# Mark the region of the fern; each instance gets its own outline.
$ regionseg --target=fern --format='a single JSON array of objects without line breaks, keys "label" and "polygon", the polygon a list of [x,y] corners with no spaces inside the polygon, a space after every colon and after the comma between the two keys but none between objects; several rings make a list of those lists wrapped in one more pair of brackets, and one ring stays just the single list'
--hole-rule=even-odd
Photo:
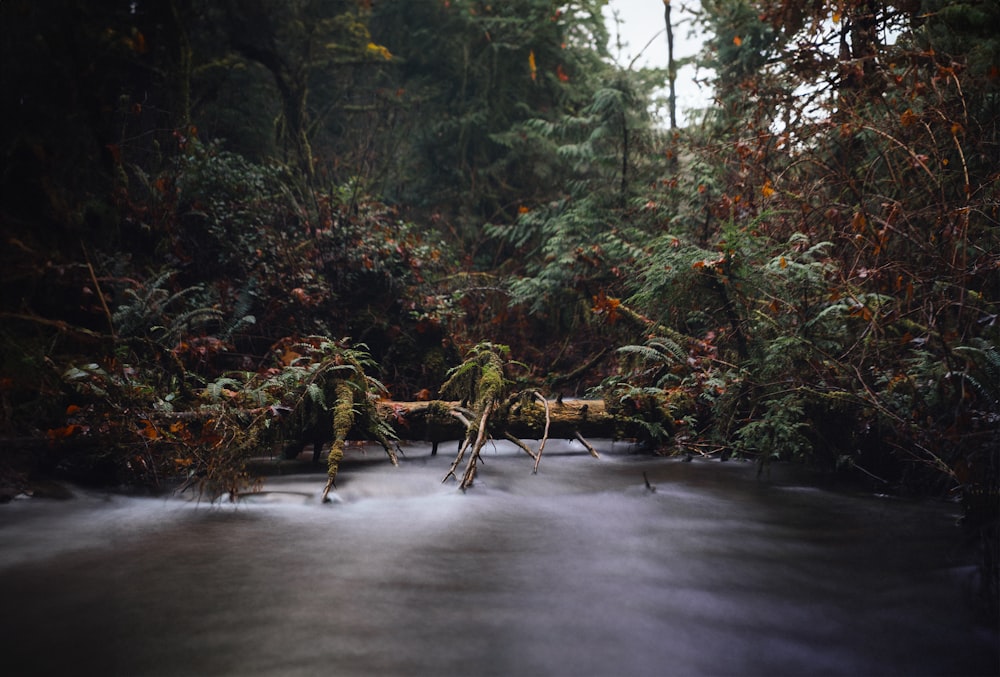
[{"label": "fern", "polygon": [[675,341],[666,337],[655,337],[648,340],[646,344],[649,347],[657,351],[658,354],[672,356],[677,363],[683,364],[687,358],[687,351]]},{"label": "fern", "polygon": [[667,386],[670,381],[676,381],[677,377],[670,373],[669,368],[673,365],[686,363],[688,353],[675,341],[667,337],[658,336],[649,339],[642,345],[628,345],[618,348],[616,352],[622,355],[629,356],[635,359],[645,367],[641,372],[633,373],[633,377],[652,384],[655,389],[661,389]]},{"label": "fern", "polygon": [[243,391],[244,383],[236,378],[227,376],[223,376],[206,385],[203,392],[208,400],[212,402],[217,403],[224,400],[227,392]]},{"label": "fern", "polygon": [[980,345],[975,346],[969,345],[952,348],[955,354],[965,358],[970,366],[967,370],[960,372],[948,372],[945,376],[961,378],[992,408],[1000,409],[1000,350],[995,346],[988,344],[984,341],[980,341]]},{"label": "fern", "polygon": [[770,459],[789,459],[808,455],[812,445],[805,433],[809,428],[801,398],[797,395],[790,395],[781,398],[765,400],[761,404],[763,415],[745,424],[735,432],[735,447],[738,452],[751,454],[763,463]]},{"label": "fern", "polygon": [[323,389],[319,384],[312,382],[307,385],[305,390],[304,397],[309,400],[317,406],[323,409],[327,409],[326,398]]}]

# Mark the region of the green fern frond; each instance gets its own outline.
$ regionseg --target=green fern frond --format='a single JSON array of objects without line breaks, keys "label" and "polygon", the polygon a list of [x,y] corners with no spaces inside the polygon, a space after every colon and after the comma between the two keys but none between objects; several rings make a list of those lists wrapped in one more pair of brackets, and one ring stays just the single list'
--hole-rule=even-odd
[{"label": "green fern frond", "polygon": [[647,345],[666,355],[671,355],[678,363],[684,363],[687,359],[687,351],[675,341],[667,337],[658,336],[647,341]]},{"label": "green fern frond", "polygon": [[314,403],[319,407],[324,409],[327,408],[325,395],[322,387],[316,383],[311,383],[306,386],[304,397]]},{"label": "green fern frond", "polygon": [[648,363],[657,364],[665,364],[675,361],[683,364],[687,358],[687,353],[681,346],[671,339],[666,337],[653,337],[641,345],[628,345],[620,347],[615,351],[621,354],[635,356]]},{"label": "green fern frond", "polygon": [[983,398],[995,406],[1000,405],[1000,350],[993,346],[984,344],[984,347],[972,346],[958,346],[952,349],[954,353],[966,359],[971,367],[963,372],[949,372],[948,375],[962,378]]},{"label": "green fern frond", "polygon": [[618,348],[616,352],[623,355],[632,355],[637,357],[646,362],[661,363],[665,362],[666,355],[652,347],[645,345],[627,345]]},{"label": "green fern frond", "polygon": [[205,386],[204,393],[211,402],[219,402],[223,397],[224,390],[243,390],[244,384],[240,381],[231,377],[223,376],[210,383]]},{"label": "green fern frond", "polygon": [[651,441],[662,441],[670,438],[670,432],[661,424],[657,422],[651,422],[639,417],[629,417],[629,421],[634,424],[639,426],[646,434]]}]

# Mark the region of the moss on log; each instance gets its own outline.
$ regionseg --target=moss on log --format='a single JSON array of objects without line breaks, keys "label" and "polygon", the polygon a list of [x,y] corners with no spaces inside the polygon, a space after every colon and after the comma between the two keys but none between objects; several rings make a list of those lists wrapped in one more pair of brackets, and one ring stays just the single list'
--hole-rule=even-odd
[{"label": "moss on log", "polygon": [[[404,440],[438,442],[464,439],[467,433],[466,426],[449,412],[460,406],[459,402],[432,401],[428,402],[383,401],[378,406],[384,417],[393,427],[399,438]],[[641,436],[641,426],[629,421],[626,417],[609,412],[603,400],[565,400],[549,402],[549,438],[572,439],[578,434],[596,438],[629,438]],[[505,432],[523,439],[540,439],[544,437],[546,421],[545,408],[536,401],[525,403],[504,404],[492,420],[490,433],[499,439]]]}]

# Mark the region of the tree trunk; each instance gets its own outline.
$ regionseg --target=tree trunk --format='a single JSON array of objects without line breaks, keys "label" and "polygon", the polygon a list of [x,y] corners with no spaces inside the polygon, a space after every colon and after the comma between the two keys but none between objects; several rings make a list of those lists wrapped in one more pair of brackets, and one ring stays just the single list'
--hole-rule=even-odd
[{"label": "tree trunk", "polygon": [[666,34],[668,53],[668,65],[667,69],[668,73],[669,95],[668,101],[669,105],[669,111],[670,129],[673,130],[677,128],[676,110],[676,68],[674,58],[674,39],[671,15],[671,7],[670,0],[663,0],[665,10],[664,15],[666,30]]}]

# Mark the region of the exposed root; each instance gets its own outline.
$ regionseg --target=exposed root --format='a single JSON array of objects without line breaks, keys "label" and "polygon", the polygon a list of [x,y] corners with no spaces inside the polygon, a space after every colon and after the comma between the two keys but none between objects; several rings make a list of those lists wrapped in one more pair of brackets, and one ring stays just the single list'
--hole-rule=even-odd
[{"label": "exposed root", "polygon": [[467,450],[471,443],[471,436],[467,436],[461,443],[456,457],[450,467],[448,472],[442,480],[442,484],[450,478],[455,477],[455,471],[457,467],[462,460]]},{"label": "exposed root", "polygon": [[537,456],[524,442],[509,432],[504,432],[504,438],[516,445],[526,453],[533,459],[536,460],[536,467],[537,465]]},{"label": "exposed root", "polygon": [[475,425],[465,414],[472,414],[464,409],[457,407],[449,411],[450,415],[462,422],[465,427],[465,435],[459,446],[459,449],[456,457],[442,481],[442,483],[446,482],[449,478],[455,477],[455,472],[459,464],[462,460],[468,447],[472,444],[473,436],[478,431]]},{"label": "exposed root", "polygon": [[472,485],[474,481],[481,450],[485,444],[488,438],[487,431],[487,424],[489,417],[496,407],[496,402],[492,401],[487,403],[484,408],[474,446],[460,486],[463,491]]},{"label": "exposed root", "polygon": [[461,422],[462,422],[465,427],[466,431],[473,427],[473,423],[465,415],[465,411],[458,408],[454,408],[448,413],[452,416]]},{"label": "exposed root", "polygon": [[543,436],[540,442],[533,469],[533,474],[536,474],[537,472],[545,445],[548,438],[551,420],[549,404],[548,400],[541,395],[538,391],[534,391],[533,395],[537,400],[541,402],[544,407],[545,413],[545,427]]},{"label": "exposed root", "polygon": [[443,393],[450,393],[464,402],[474,402],[473,412],[467,412],[457,407],[451,414],[466,423],[465,440],[444,481],[454,476],[457,468],[470,444],[472,449],[460,485],[461,490],[466,490],[474,481],[482,447],[489,437],[489,420],[507,394],[510,383],[504,376],[505,357],[510,348],[489,343],[481,343],[473,348],[464,362],[453,370],[448,380],[441,388]]}]

